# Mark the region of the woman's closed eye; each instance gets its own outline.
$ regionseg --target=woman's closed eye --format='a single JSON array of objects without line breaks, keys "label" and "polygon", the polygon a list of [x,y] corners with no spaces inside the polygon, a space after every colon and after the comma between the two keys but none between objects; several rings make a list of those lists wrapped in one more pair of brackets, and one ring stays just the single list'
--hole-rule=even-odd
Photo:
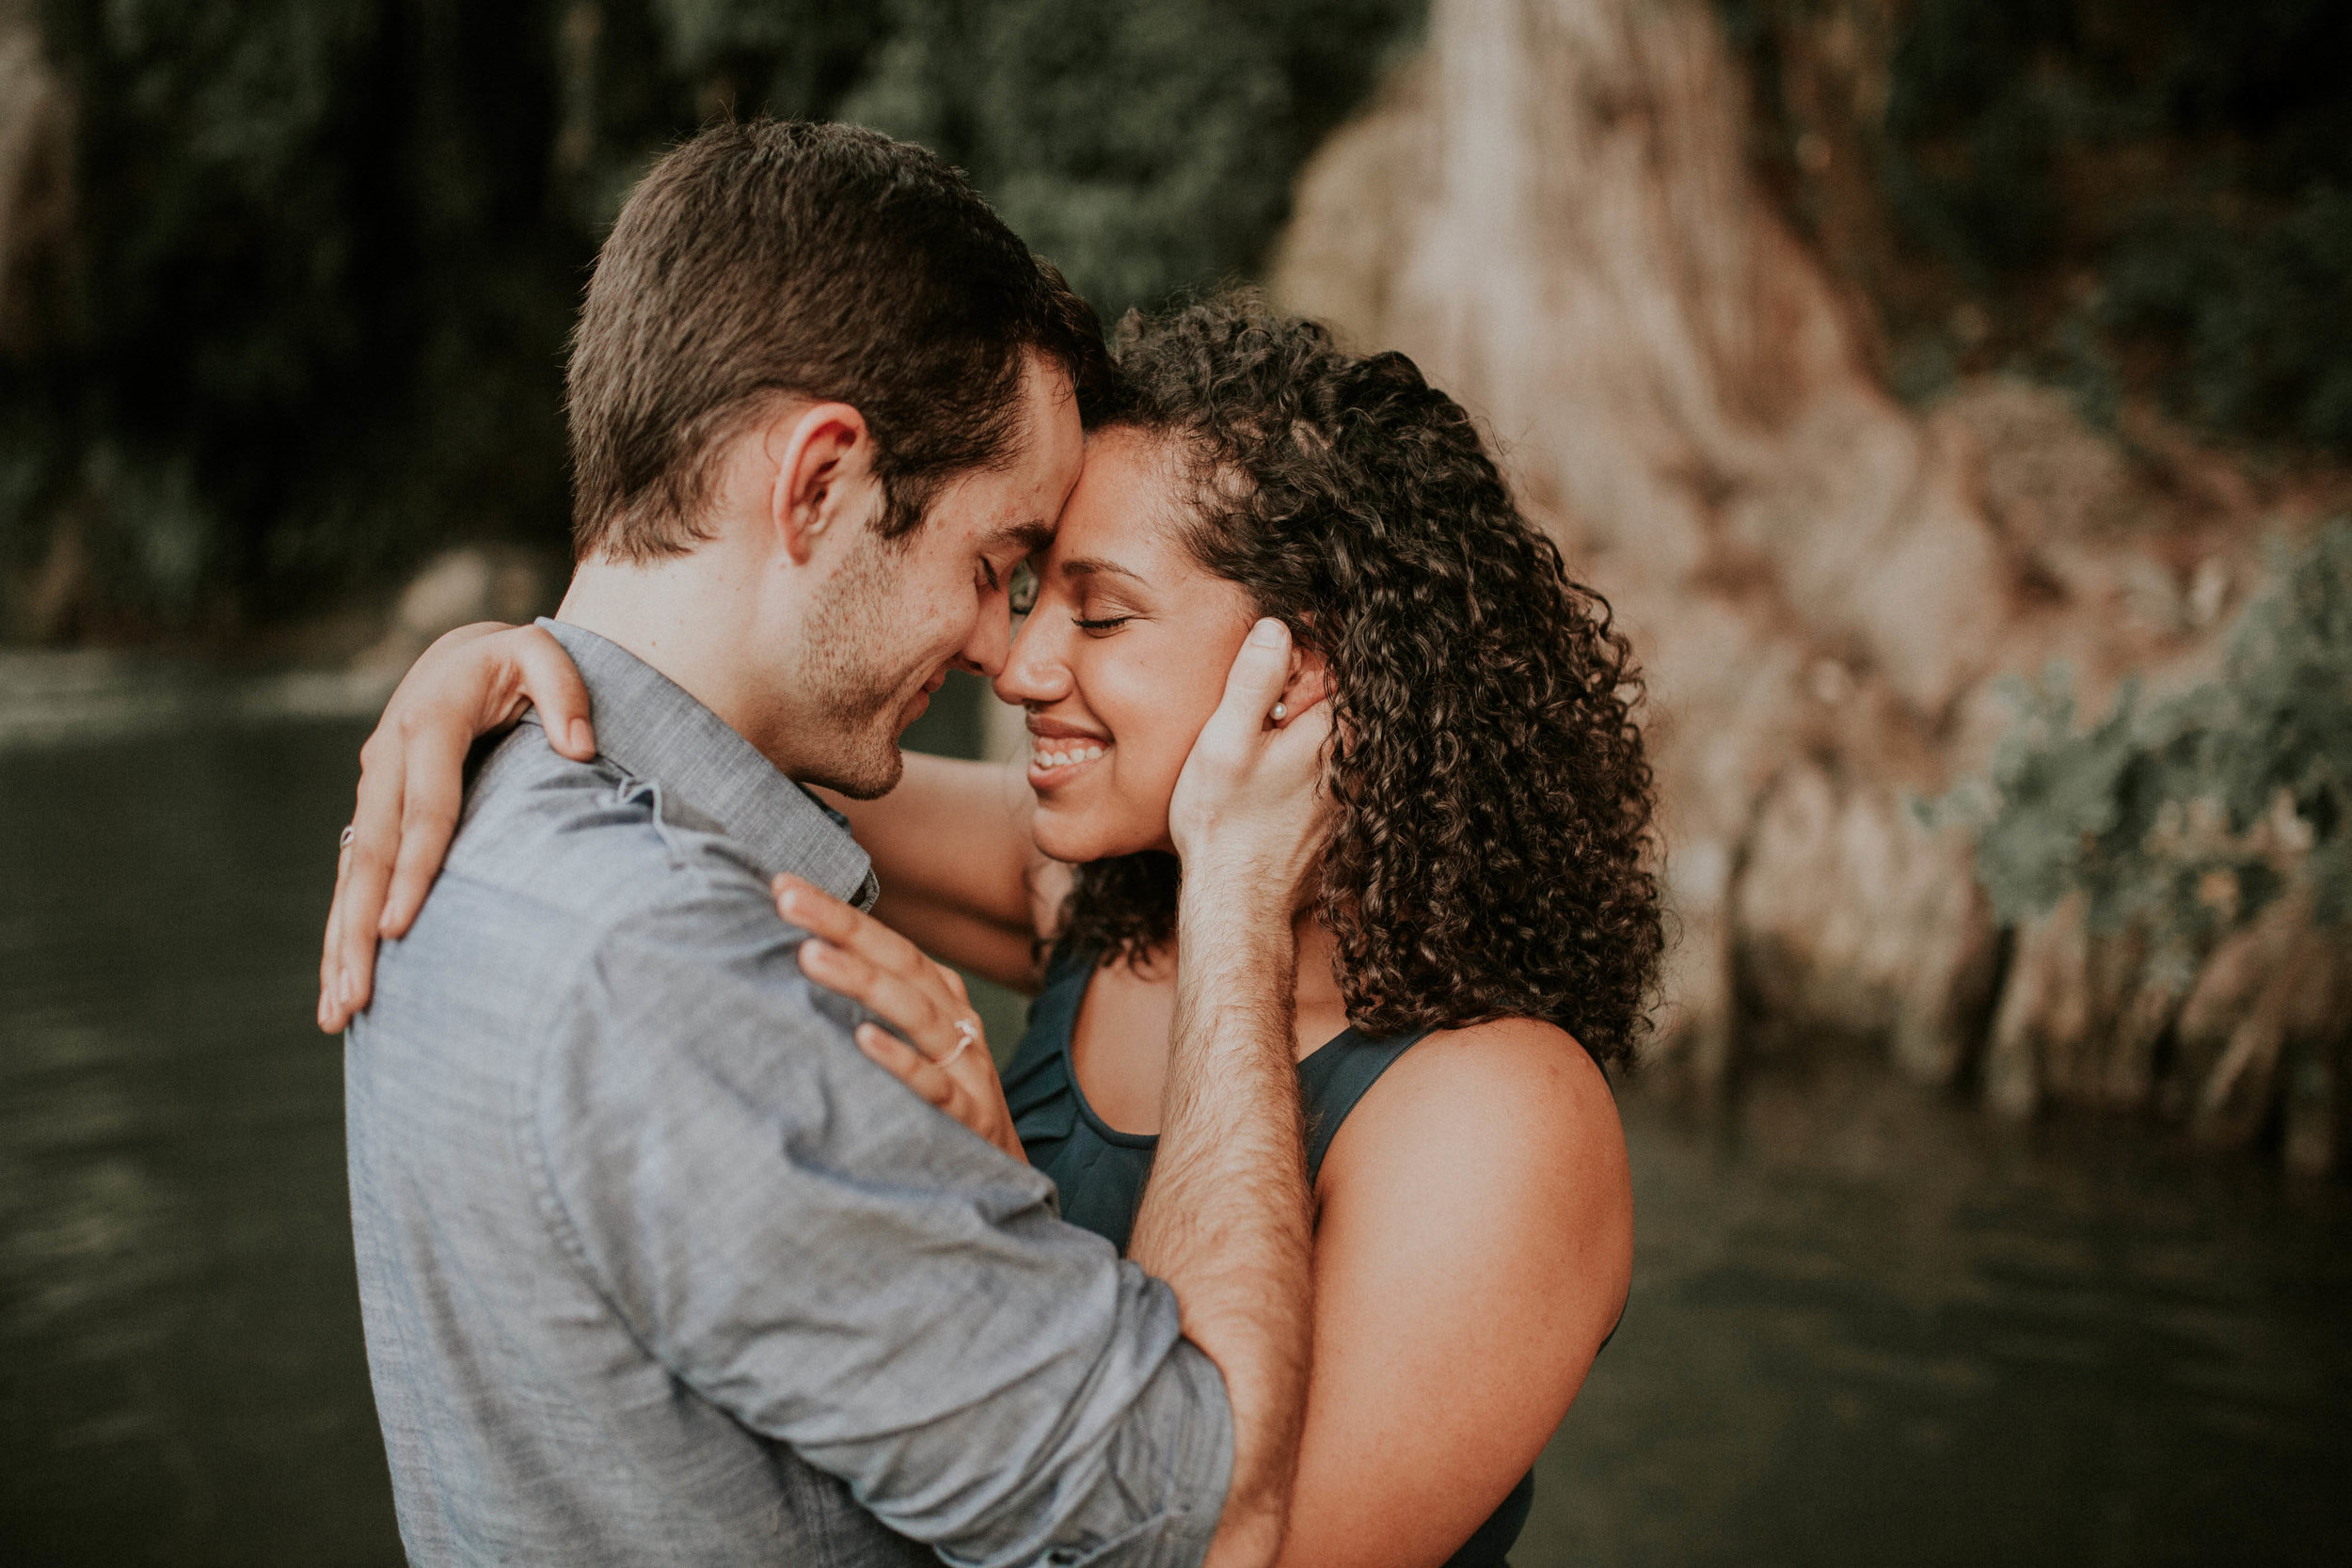
[{"label": "woman's closed eye", "polygon": [[1073,596],[1071,608],[1073,625],[1091,636],[1101,637],[1116,632],[1133,621],[1146,616],[1148,612],[1138,608],[1133,598],[1119,591],[1120,584],[1094,581],[1085,584],[1085,591]]}]

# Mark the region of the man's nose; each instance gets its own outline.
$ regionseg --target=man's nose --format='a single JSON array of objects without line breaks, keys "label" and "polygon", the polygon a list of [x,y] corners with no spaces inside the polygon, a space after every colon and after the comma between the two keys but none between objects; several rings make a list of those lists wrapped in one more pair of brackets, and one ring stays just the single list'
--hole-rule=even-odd
[{"label": "man's nose", "polygon": [[981,603],[973,630],[956,660],[965,670],[994,682],[1005,669],[1011,637],[1009,597],[995,594]]}]

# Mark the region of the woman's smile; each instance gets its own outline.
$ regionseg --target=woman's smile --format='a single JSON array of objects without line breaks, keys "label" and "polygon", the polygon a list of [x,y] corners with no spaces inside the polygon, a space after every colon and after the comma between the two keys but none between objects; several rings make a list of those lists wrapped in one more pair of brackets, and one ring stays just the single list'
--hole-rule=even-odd
[{"label": "woman's smile", "polygon": [[1032,717],[1028,722],[1033,743],[1027,779],[1033,789],[1043,791],[1058,788],[1109,752],[1113,744],[1104,738],[1054,721]]}]

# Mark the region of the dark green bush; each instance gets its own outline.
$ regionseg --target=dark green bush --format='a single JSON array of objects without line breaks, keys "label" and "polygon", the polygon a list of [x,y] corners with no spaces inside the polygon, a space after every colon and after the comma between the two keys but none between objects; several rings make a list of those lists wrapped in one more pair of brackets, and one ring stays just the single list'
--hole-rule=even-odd
[{"label": "dark green bush", "polygon": [[91,564],[87,622],[164,627],[277,617],[385,576],[450,538],[485,535],[560,541],[565,507],[559,391],[564,337],[594,247],[633,179],[662,148],[718,113],[853,119],[923,140],[969,169],[1011,221],[1107,312],[1251,270],[1284,214],[1292,178],[1312,143],[1361,96],[1421,10],[1413,0],[1168,0],[1143,7],[1061,0],[51,0],[42,15],[46,51],[77,100],[79,220],[69,309],[0,375],[0,564],[24,574],[68,529]]},{"label": "dark green bush", "polygon": [[[2352,7],[2336,0],[1717,0],[1733,40],[1753,63],[1761,92],[1759,150],[1783,182],[1812,195],[1794,145],[1806,131],[1851,132],[1868,161],[1867,180],[1894,245],[1893,263],[1851,268],[1905,358],[1951,367],[2011,367],[2047,375],[2109,402],[2117,387],[2152,393],[2211,427],[2261,439],[2352,453]],[[1808,122],[1838,95],[1788,91],[1824,73],[1883,87],[1856,93],[1845,125]],[[1831,37],[1857,39],[1873,57],[1858,70],[1832,59]],[[1964,301],[1982,325],[1955,341],[1950,316]]]}]

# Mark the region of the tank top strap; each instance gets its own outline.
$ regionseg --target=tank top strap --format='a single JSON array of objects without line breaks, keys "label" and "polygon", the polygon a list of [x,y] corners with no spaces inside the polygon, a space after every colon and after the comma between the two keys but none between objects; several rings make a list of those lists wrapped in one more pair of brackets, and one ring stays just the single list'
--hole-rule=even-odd
[{"label": "tank top strap", "polygon": [[1077,1093],[1066,1049],[1091,976],[1094,955],[1066,942],[1058,944],[1050,956],[1041,990],[1028,1008],[1027,1025],[1010,1061],[1002,1069],[1001,1081],[1016,1130],[1026,1144],[1042,1135],[1067,1136],[1076,1117]]},{"label": "tank top strap", "polygon": [[1089,979],[1100,957],[1099,950],[1064,940],[1054,943],[1048,953],[1045,970],[1041,979],[1041,995],[1082,979]]},{"label": "tank top strap", "polygon": [[1380,1039],[1366,1038],[1351,1026],[1298,1064],[1301,1103],[1306,1122],[1306,1148],[1310,1187],[1316,1181],[1323,1160],[1342,1123],[1366,1092],[1393,1063],[1434,1030],[1426,1028]]}]

